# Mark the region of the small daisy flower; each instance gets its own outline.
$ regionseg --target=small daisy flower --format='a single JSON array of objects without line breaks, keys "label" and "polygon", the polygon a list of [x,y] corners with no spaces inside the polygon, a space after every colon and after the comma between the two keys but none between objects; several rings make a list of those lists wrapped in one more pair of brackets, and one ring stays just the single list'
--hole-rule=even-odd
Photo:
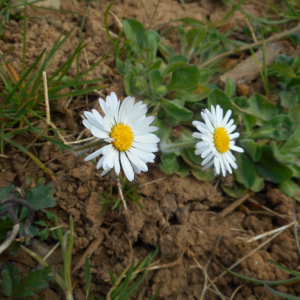
[{"label": "small daisy flower", "polygon": [[229,119],[231,115],[232,111],[230,110],[227,111],[225,117],[223,117],[223,110],[218,104],[217,107],[211,106],[211,111],[205,108],[201,114],[205,122],[205,123],[198,121],[193,121],[193,125],[201,132],[194,132],[192,136],[201,140],[196,145],[195,155],[200,155],[204,159],[201,164],[205,170],[214,165],[216,174],[220,174],[221,171],[225,178],[227,171],[232,174],[232,168],[237,169],[236,160],[231,151],[244,152],[243,148],[236,146],[233,140],[239,137],[239,133],[232,133],[236,128],[233,119]]},{"label": "small daisy flower", "polygon": [[106,102],[100,98],[99,103],[105,115],[103,118],[98,111],[93,108],[92,112],[85,111],[84,114],[86,118],[83,122],[84,126],[91,131],[94,136],[98,138],[103,139],[109,144],[96,151],[85,158],[85,162],[91,160],[102,154],[102,156],[97,164],[97,169],[103,168],[102,177],[114,167],[116,174],[120,174],[121,166],[125,174],[129,181],[134,180],[134,170],[138,175],[142,171],[146,172],[148,169],[146,162],[154,162],[155,155],[152,152],[158,151],[157,143],[161,140],[156,135],[150,133],[159,129],[153,126],[149,126],[154,120],[153,116],[146,117],[147,106],[140,101],[135,104],[135,98],[127,96],[121,104],[114,92],[106,98]]}]

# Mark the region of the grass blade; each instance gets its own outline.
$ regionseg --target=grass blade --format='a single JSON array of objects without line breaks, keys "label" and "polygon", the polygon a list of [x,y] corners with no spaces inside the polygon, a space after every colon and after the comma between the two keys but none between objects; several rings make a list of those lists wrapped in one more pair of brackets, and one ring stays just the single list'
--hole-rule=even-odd
[{"label": "grass blade", "polygon": [[246,276],[241,275],[228,269],[221,265],[220,266],[230,274],[234,276],[249,282],[258,284],[263,285],[263,284],[274,285],[279,285],[292,284],[300,282],[300,278],[299,277],[276,281],[266,281],[254,279]]},{"label": "grass blade", "polygon": [[282,292],[277,291],[273,289],[266,284],[264,284],[265,288],[270,292],[275,295],[280,297],[284,297],[285,299],[294,300],[300,300],[300,298],[295,296],[290,295]]},{"label": "grass blade", "polygon": [[5,100],[4,101],[4,105],[8,103],[8,102],[16,92],[17,90],[21,85],[24,81],[25,79],[31,72],[36,66],[43,56],[46,50],[45,48],[36,60],[27,70],[24,74],[23,73],[20,79],[13,88],[7,96]]},{"label": "grass blade", "polygon": [[54,180],[56,181],[56,179],[54,175],[40,160],[29,151],[25,148],[11,139],[5,139],[5,142],[7,142],[11,144],[13,146],[21,151],[25,154],[29,156],[30,157],[32,161],[34,161],[38,167],[39,167]]}]

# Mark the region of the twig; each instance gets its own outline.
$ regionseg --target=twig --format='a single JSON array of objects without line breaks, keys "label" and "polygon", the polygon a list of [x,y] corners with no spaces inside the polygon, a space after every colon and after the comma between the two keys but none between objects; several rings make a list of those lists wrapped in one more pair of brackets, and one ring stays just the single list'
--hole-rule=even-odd
[{"label": "twig", "polygon": [[245,201],[249,198],[250,195],[248,194],[246,194],[244,195],[235,201],[227,207],[221,211],[218,215],[219,218],[223,218],[224,217],[230,213]]},{"label": "twig", "polygon": [[256,44],[258,42],[253,28],[247,17],[246,16],[245,21],[246,23],[249,28],[250,31],[253,39]]},{"label": "twig", "polygon": [[230,298],[230,300],[233,300],[235,295],[236,295],[236,293],[246,284],[242,284],[240,285],[235,289]]},{"label": "twig", "polygon": [[18,233],[19,232],[20,224],[15,224],[12,231],[11,231],[10,235],[0,246],[0,254],[5,250],[12,244]]},{"label": "twig", "polygon": [[166,179],[168,177],[163,177],[161,178],[160,178],[156,180],[155,180],[142,184],[139,186],[140,188],[154,183],[161,181]]},{"label": "twig", "polygon": [[49,104],[48,89],[46,73],[44,70],[42,73],[43,77],[44,93],[45,100],[46,116],[46,121],[49,126],[51,122],[50,119],[50,111]]},{"label": "twig", "polygon": [[[265,241],[253,250],[251,251],[246,255],[240,259],[235,263],[228,268],[229,271],[238,265],[247,258],[257,251],[263,247],[276,237],[284,231],[281,231],[279,232],[275,234],[267,240]],[[226,274],[228,274],[228,272],[226,271],[224,271],[213,280],[212,283],[215,283],[217,281]],[[208,288],[210,287],[209,285]]]},{"label": "twig", "polygon": [[294,221],[289,224],[281,227],[274,230],[269,231],[259,235],[255,237],[253,237],[247,240],[248,243],[258,240],[262,238],[270,235],[277,232],[282,231],[292,226],[296,223],[298,223]]},{"label": "twig", "polygon": [[214,57],[199,65],[199,67],[203,68],[210,64],[211,63],[219,59],[235,54],[255,47],[260,46],[265,43],[267,44],[268,43],[276,41],[281,39],[298,31],[300,31],[300,26],[298,23],[298,26],[297,26],[292,29],[285,31],[281,33],[272,35],[272,36],[265,40],[259,41],[258,42],[243,46],[234,50],[231,50],[220,54]]},{"label": "twig", "polygon": [[246,201],[249,201],[259,206],[261,206],[261,208],[277,217],[284,219],[284,220],[291,221],[291,219],[287,216],[277,213],[263,205],[254,200],[255,199],[250,198]]},{"label": "twig", "polygon": [[121,200],[124,206],[126,212],[127,210],[127,205],[123,194],[122,187],[120,180],[117,178],[117,183],[119,194],[121,198]]}]

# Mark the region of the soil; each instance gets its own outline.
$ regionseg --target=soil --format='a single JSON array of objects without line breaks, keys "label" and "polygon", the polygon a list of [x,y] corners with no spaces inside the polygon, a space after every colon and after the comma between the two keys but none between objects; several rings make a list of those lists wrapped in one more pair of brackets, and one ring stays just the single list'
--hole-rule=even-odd
[{"label": "soil", "polygon": [[[117,277],[134,259],[138,263],[159,246],[157,269],[149,272],[136,299],[150,299],[162,282],[165,283],[156,299],[233,299],[237,300],[278,299],[263,287],[248,283],[224,273],[220,264],[229,267],[253,251],[251,255],[236,265],[234,271],[247,276],[263,280],[280,280],[289,277],[268,261],[272,260],[294,270],[298,268],[297,249],[292,226],[254,252],[270,236],[248,243],[248,239],[292,222],[292,199],[286,196],[272,184],[267,184],[262,192],[250,196],[259,204],[248,201],[224,217],[219,217],[219,213],[235,200],[223,194],[218,178],[204,183],[192,177],[166,176],[160,169],[157,163],[150,165],[149,172],[136,176],[136,183],[141,185],[139,192],[142,209],[133,201],[127,201],[129,213],[108,210],[103,216],[98,193],[108,196],[112,183],[115,196],[118,190],[108,176],[101,177],[92,162],[84,162],[82,157],[70,152],[61,153],[57,147],[40,140],[31,149],[38,157],[55,175],[56,180],[46,179],[53,184],[58,204],[54,211],[58,214],[60,224],[68,228],[69,214],[74,218],[76,235],[72,261],[73,267],[74,296],[76,300],[84,300],[85,275],[83,266],[76,266],[87,249],[94,249],[90,259],[92,278],[91,289],[96,300],[108,292],[112,284],[109,274],[110,269]],[[41,18],[28,18],[26,65],[31,65],[44,48],[50,49],[61,33],[65,34],[75,26],[73,36],[57,53],[46,73],[50,75],[69,57],[77,45],[81,22],[87,5],[87,1],[61,1],[61,9],[82,12],[78,15],[38,9],[28,8],[28,15]],[[227,23],[221,22],[230,9],[217,0],[183,1],[162,0],[152,22],[152,28],[158,28],[172,20],[185,17],[214,22],[225,31],[236,26],[245,26],[244,16],[236,11]],[[104,30],[104,14],[109,2],[103,0],[101,3],[91,2],[82,37],[86,46],[86,56],[80,56],[80,69],[84,70],[111,50],[111,44]],[[80,133],[84,139],[89,135],[84,130],[81,117],[84,110],[90,110],[95,103],[95,95],[91,95],[86,105],[86,99],[74,98],[66,109],[67,98],[55,103],[56,112],[51,115],[53,122],[58,128],[66,130],[65,139],[73,142]],[[6,158],[0,157],[0,187],[7,186],[11,183],[24,187],[26,178],[31,175],[34,182],[45,175],[34,163],[22,154],[6,145],[5,150]],[[21,70],[23,19],[10,20],[9,26],[0,42],[0,48],[6,55],[19,75]],[[156,1],[123,1],[117,0],[111,11],[120,19],[137,18],[147,27],[155,10]],[[104,96],[114,90],[121,99],[125,96],[122,78],[115,69],[114,58],[110,56],[89,74],[89,78],[110,78],[108,86],[100,92]],[[52,282],[49,287],[41,292],[35,299],[64,299],[56,283]],[[265,6],[258,1],[249,1],[242,7],[249,13],[259,16],[264,15]],[[276,286],[277,290],[294,295],[300,295],[300,283],[287,286]],[[52,267],[59,271],[63,260],[58,249],[50,259]],[[35,240],[31,246],[38,254],[51,246]],[[120,28],[117,20],[110,15],[108,24],[111,31],[117,34]],[[31,136],[19,136],[19,142],[25,144],[33,140]],[[35,265],[33,261],[20,250],[16,256],[22,258]],[[228,186],[233,186],[233,179],[229,176],[220,181]],[[69,76],[76,76],[76,64],[70,69]],[[18,264],[28,271],[28,265]],[[263,206],[268,207],[270,211],[263,210]],[[217,295],[217,289],[223,296]]]}]

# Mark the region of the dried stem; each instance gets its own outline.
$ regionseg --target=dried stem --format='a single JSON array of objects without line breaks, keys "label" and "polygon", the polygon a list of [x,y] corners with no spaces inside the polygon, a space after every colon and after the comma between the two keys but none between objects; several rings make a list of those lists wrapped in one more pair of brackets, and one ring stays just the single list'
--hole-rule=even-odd
[{"label": "dried stem", "polygon": [[294,33],[298,31],[300,31],[300,24],[294,28],[281,33],[272,35],[272,36],[267,39],[243,46],[234,50],[231,50],[220,54],[214,57],[199,65],[202,69],[203,68],[207,66],[211,63],[219,59],[250,49],[265,44],[279,40]]}]

